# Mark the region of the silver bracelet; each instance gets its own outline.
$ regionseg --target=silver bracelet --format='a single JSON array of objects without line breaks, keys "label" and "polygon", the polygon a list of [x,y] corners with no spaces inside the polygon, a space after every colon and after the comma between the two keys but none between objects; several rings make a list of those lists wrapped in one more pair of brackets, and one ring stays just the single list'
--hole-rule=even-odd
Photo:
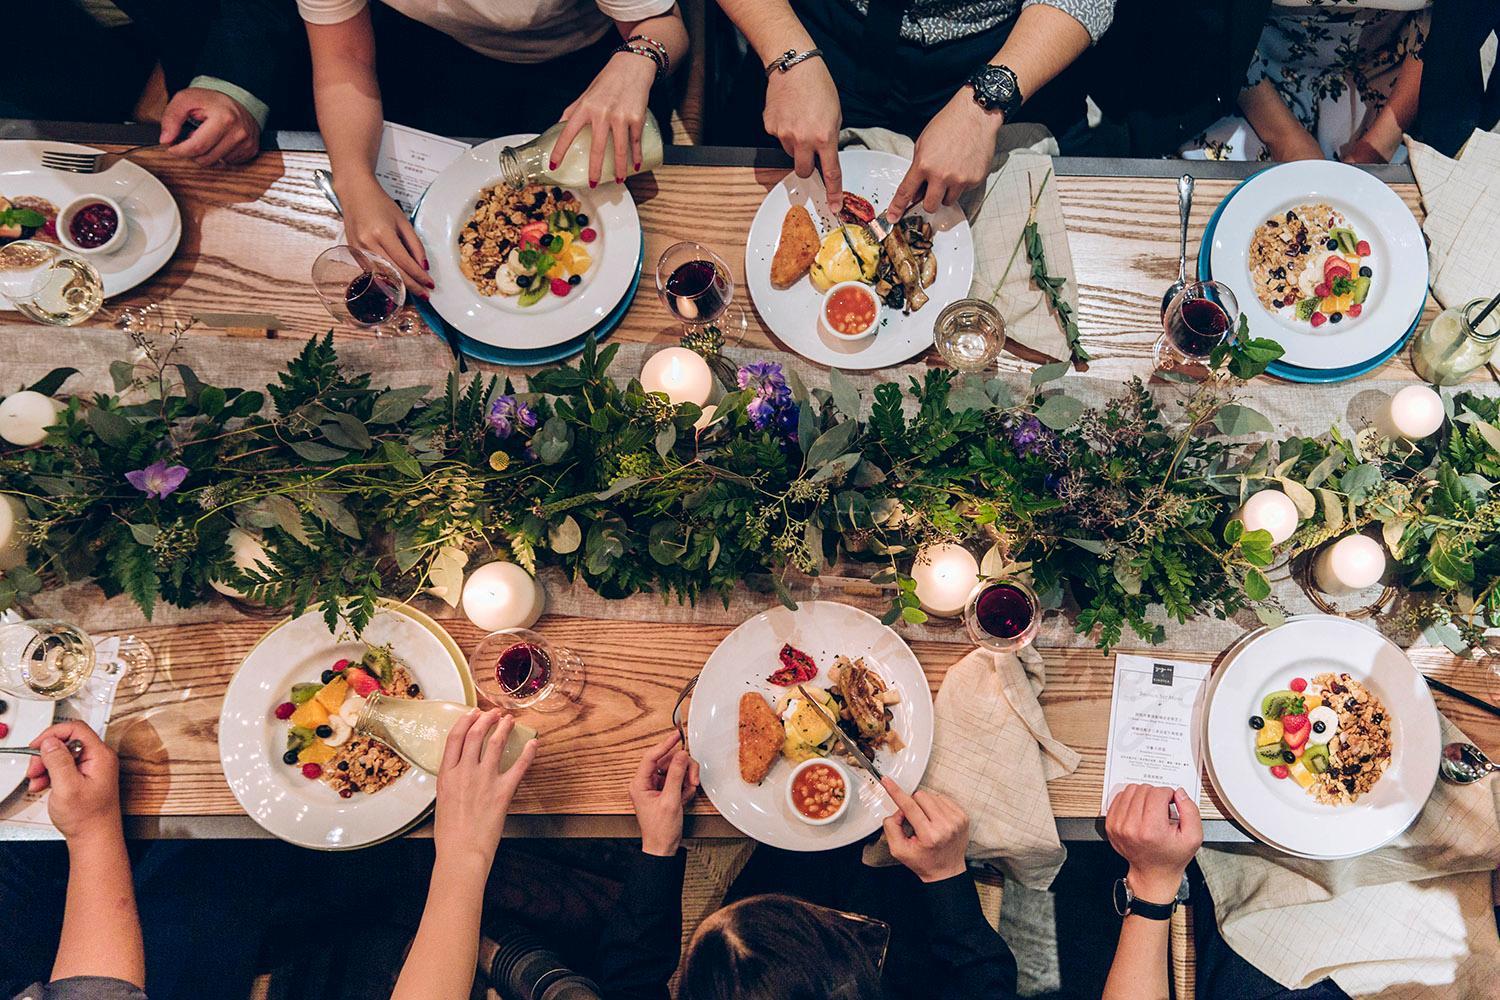
[{"label": "silver bracelet", "polygon": [[815,57],[822,58],[823,52],[819,47],[799,52],[794,49],[789,49],[771,61],[765,68],[765,72],[768,79],[775,71],[784,73],[794,66],[802,62]]}]

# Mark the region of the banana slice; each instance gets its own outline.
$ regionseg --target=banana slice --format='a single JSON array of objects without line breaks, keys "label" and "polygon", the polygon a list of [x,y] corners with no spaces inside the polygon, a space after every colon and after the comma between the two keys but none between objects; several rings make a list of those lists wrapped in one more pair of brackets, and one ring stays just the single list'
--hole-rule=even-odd
[{"label": "banana slice", "polygon": [[[1339,726],[1339,717],[1336,711],[1323,704],[1310,711],[1308,716],[1311,729],[1308,739],[1312,744],[1326,744],[1337,734]],[[1320,722],[1324,724],[1323,732],[1318,732],[1316,724]]]},{"label": "banana slice", "polygon": [[366,703],[366,699],[356,694],[350,693],[342,703],[336,716],[348,726],[352,728],[356,723]]},{"label": "banana slice", "polygon": [[352,733],[352,727],[341,716],[335,715],[329,717],[327,725],[332,729],[332,733],[329,737],[323,738],[323,742],[329,746],[336,747],[343,745],[350,737]]}]

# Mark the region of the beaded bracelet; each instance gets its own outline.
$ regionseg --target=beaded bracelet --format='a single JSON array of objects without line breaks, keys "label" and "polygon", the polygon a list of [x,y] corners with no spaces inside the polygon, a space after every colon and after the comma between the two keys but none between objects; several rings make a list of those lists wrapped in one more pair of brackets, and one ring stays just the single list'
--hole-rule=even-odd
[{"label": "beaded bracelet", "polygon": [[668,73],[670,66],[670,57],[667,49],[663,43],[649,36],[637,34],[627,38],[623,44],[616,48],[615,52],[628,52],[649,58],[656,64],[656,79],[660,79]]}]

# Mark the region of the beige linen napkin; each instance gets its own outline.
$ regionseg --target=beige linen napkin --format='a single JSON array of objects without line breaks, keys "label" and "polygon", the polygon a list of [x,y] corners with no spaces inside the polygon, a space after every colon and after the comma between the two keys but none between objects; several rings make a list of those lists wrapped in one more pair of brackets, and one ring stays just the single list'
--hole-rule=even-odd
[{"label": "beige linen napkin", "polygon": [[1420,190],[1426,214],[1423,229],[1429,240],[1430,281],[1435,298],[1446,308],[1461,305],[1478,297],[1488,298],[1500,292],[1500,244],[1493,236],[1500,228],[1500,134],[1475,130],[1454,160],[1407,136],[1406,140],[1411,166]]},{"label": "beige linen napkin", "polygon": [[[1414,825],[1388,846],[1358,859],[1322,863],[1283,855],[1261,845],[1201,849],[1197,858],[1212,896],[1221,934],[1237,953],[1286,988],[1302,988],[1328,975],[1350,996],[1392,998],[1414,997],[1463,999],[1500,996],[1500,944],[1492,911],[1491,873],[1500,863],[1500,782],[1493,778],[1466,787],[1438,782]],[[1442,718],[1442,741],[1467,740],[1459,729]]]},{"label": "beige linen napkin", "polygon": [[[1002,128],[988,180],[959,199],[972,227],[975,256],[974,274],[970,295],[988,300],[993,295],[1028,218],[1031,196],[1039,189],[1058,152],[1056,141],[1042,126],[1021,124]],[[1037,353],[1059,361],[1071,357],[1064,332],[1042,292],[1032,283],[1024,247],[1011,266],[1003,288],[993,302],[1006,320],[1008,337]],[[1077,315],[1077,287],[1055,175],[1043,190],[1036,217],[1050,275],[1066,278],[1062,293]],[[861,146],[910,158],[915,145],[910,138],[881,128],[845,129],[840,137],[842,146]]]},{"label": "beige linen napkin", "polygon": [[[950,668],[934,701],[935,727],[932,752],[921,788],[953,797],[970,816],[970,861],[991,862],[1028,887],[1044,891],[1051,883],[1067,854],[1060,842],[1045,782],[1076,769],[1080,755],[1052,737],[1037,697],[1045,682],[1045,666],[1039,654],[1028,648],[1018,657],[976,648]],[[865,849],[864,863],[877,866],[895,864],[883,837]]]}]

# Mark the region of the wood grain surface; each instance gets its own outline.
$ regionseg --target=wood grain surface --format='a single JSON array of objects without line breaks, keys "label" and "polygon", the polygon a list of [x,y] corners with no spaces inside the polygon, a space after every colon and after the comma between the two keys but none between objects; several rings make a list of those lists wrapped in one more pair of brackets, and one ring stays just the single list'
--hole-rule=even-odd
[{"label": "wood grain surface", "polygon": [[[123,305],[165,300],[188,311],[275,313],[286,323],[279,336],[306,337],[331,325],[307,278],[314,257],[339,237],[341,224],[311,179],[313,170],[328,164],[322,152],[266,153],[244,169],[221,171],[185,166],[162,154],[144,154],[139,161],[164,181],[182,206],[184,230],[180,252],[157,277],[115,302]],[[588,665],[588,687],[577,708],[526,718],[542,732],[544,749],[513,810],[531,816],[623,816],[631,811],[624,789],[640,753],[664,733],[675,696],[729,629],[723,626],[600,621],[552,614],[538,626],[546,635],[580,651]],[[126,811],[159,818],[239,815],[218,763],[217,722],[227,680],[270,623],[240,623],[136,629],[156,650],[161,668],[151,688],[138,699],[118,705],[109,733],[124,758]],[[1080,322],[1095,374],[1123,377],[1148,374],[1162,291],[1176,275],[1177,212],[1172,178],[1057,177],[1080,287]],[[781,170],[728,166],[668,166],[631,182],[645,233],[647,271],[634,305],[614,336],[618,341],[674,342],[675,326],[655,294],[652,269],[662,249],[688,237],[717,248],[741,280],[745,234],[764,193],[784,176]],[[1053,733],[1084,756],[1079,771],[1049,786],[1058,817],[1096,817],[1099,810],[1113,659],[1090,650],[1047,650],[1049,685],[1042,699]],[[1427,651],[1418,657],[1425,670],[1494,702],[1500,698],[1500,678],[1486,665]],[[1500,721],[1438,694],[1438,706],[1490,753],[1500,755]],[[925,641],[914,646],[935,691],[948,667],[968,650],[962,645]],[[1196,234],[1234,181],[1201,180],[1189,233]],[[444,622],[466,651],[480,635],[468,622]],[[780,347],[752,313],[748,344]],[[1413,377],[1404,353],[1381,370],[1385,377]],[[1419,212],[1414,185],[1398,185],[1399,194]],[[1210,789],[1204,815],[1221,816]],[[1031,362],[1007,357],[1007,368],[1027,369]],[[223,336],[221,331],[199,331],[193,336]],[[712,812],[701,799],[694,811]]]}]

